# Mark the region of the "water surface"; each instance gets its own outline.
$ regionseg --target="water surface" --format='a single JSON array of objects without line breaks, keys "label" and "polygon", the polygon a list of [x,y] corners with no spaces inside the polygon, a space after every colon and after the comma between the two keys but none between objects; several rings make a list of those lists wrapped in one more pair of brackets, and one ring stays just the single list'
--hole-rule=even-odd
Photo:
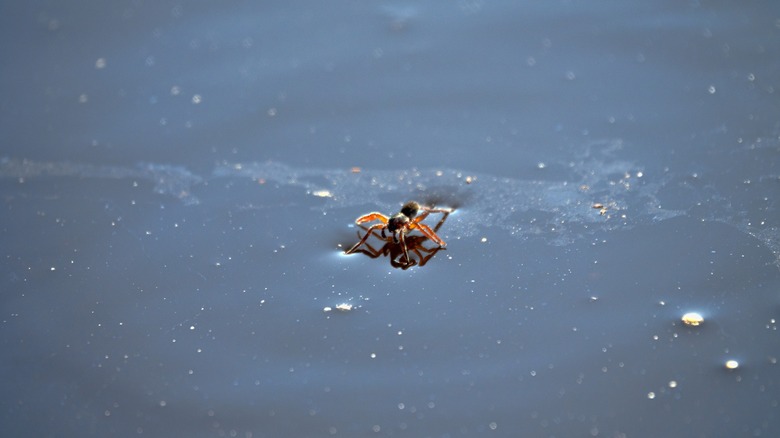
[{"label": "water surface", "polygon": [[[343,2],[305,8],[284,3],[124,2],[96,5],[36,1],[4,7],[0,48],[4,57],[0,126],[2,362],[1,422],[10,436],[540,436],[773,436],[778,434],[777,320],[780,316],[778,197],[780,13],[772,3],[663,2],[577,3],[456,2],[451,5]],[[448,244],[420,266],[398,266],[390,256],[343,255],[363,233],[352,221],[370,210],[393,214],[409,199],[454,209],[437,231]],[[702,326],[686,326],[680,318],[691,310],[704,315]],[[374,236],[370,245],[398,249]]]}]

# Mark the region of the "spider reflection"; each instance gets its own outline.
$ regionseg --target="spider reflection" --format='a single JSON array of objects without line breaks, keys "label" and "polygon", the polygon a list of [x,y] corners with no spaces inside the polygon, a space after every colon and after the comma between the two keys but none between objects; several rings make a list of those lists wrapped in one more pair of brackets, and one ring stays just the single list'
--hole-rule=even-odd
[{"label": "spider reflection", "polygon": [[[393,242],[392,237],[387,237],[383,239],[385,243],[381,248],[376,249],[366,242],[361,249],[354,250],[353,252],[359,252],[367,255],[372,258],[377,258],[381,256],[390,256],[391,267],[400,268],[405,270],[413,266],[423,266],[439,251],[445,248],[437,246],[432,248],[427,248],[421,244],[428,238],[421,236],[406,236],[406,243],[408,251],[405,254],[400,244]],[[413,257],[409,257],[409,253],[417,255],[417,260]],[[372,235],[375,232],[371,231]]]},{"label": "spider reflection", "polygon": [[[383,214],[375,212],[362,216],[355,221],[367,233],[351,248],[345,253],[361,252],[373,258],[389,255],[392,267],[406,269],[414,265],[423,266],[442,248],[447,245],[436,233],[442,225],[452,210],[448,209],[439,209],[421,205],[411,200],[403,206],[400,212],[388,218]],[[431,213],[442,213],[443,215],[437,224],[433,229],[421,222]],[[378,250],[366,242],[371,235],[377,236],[374,231],[380,231],[381,239],[386,243]],[[427,240],[431,240],[439,246],[427,249],[422,243]],[[413,230],[418,230],[424,236],[410,236],[406,235]],[[379,223],[368,227],[362,224],[373,221],[379,221]],[[385,231],[391,231],[392,237],[386,237]],[[410,251],[417,256],[417,260],[409,256]],[[357,249],[363,245],[365,249]]]}]

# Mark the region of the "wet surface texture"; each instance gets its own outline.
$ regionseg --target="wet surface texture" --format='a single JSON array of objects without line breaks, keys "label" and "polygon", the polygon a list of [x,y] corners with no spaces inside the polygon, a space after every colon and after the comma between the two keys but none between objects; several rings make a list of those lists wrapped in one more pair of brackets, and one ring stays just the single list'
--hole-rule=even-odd
[{"label": "wet surface texture", "polygon": [[[0,53],[8,60],[0,105],[0,267],[1,423],[8,436],[276,437],[281,436],[777,436],[780,432],[780,338],[779,137],[780,13],[770,1],[738,5],[690,2],[521,5],[512,2],[436,4],[344,3],[303,9],[289,4],[125,2],[77,7],[40,1],[5,7],[0,17]],[[392,215],[409,199],[455,210],[445,217],[434,213],[424,220],[448,245],[441,249],[414,230],[407,238],[414,266],[402,262],[400,246],[375,234],[356,254],[343,254],[366,233],[353,220],[373,210]],[[698,326],[682,320],[691,311],[702,316]]]}]

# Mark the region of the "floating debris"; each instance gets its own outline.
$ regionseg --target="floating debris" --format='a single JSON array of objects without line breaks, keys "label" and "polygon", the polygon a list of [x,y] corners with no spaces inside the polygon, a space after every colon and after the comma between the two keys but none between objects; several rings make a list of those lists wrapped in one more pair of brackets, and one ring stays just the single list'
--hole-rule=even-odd
[{"label": "floating debris", "polygon": [[592,208],[595,209],[599,210],[600,215],[604,215],[607,213],[608,209],[603,203],[596,202],[591,205]]},{"label": "floating debris", "polygon": [[351,173],[359,173],[361,172],[361,168],[356,166],[355,166],[351,168]]},{"label": "floating debris", "polygon": [[343,303],[336,305],[335,309],[343,312],[347,312],[352,310],[353,309],[353,305],[348,303]]},{"label": "floating debris", "polygon": [[694,312],[690,312],[683,315],[681,319],[684,324],[691,326],[698,326],[703,323],[704,320],[702,315],[698,313]]},{"label": "floating debris", "polygon": [[347,303],[341,303],[333,307],[327,306],[323,308],[323,312],[330,312],[334,310],[337,310],[343,312],[347,312],[352,311],[354,307],[353,304]]},{"label": "floating debris", "polygon": [[732,359],[725,362],[725,367],[730,370],[733,370],[738,368],[739,366],[739,362],[735,360]]},{"label": "floating debris", "polygon": [[333,197],[333,193],[328,190],[316,190],[311,192],[312,195],[318,197],[330,198]]}]

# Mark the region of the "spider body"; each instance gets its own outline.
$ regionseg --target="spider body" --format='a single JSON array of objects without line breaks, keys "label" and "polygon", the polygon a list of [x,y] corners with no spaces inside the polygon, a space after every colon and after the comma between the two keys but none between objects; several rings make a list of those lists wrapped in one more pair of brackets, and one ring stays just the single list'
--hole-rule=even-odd
[{"label": "spider body", "polygon": [[358,225],[374,221],[379,221],[379,223],[373,225],[368,228],[366,233],[361,240],[346,252],[348,254],[355,252],[360,246],[364,244],[370,235],[375,231],[380,230],[382,237],[386,237],[385,231],[392,233],[394,243],[400,243],[407,263],[411,263],[408,253],[405,239],[405,235],[412,230],[417,229],[426,237],[442,247],[447,245],[428,225],[421,223],[430,213],[441,213],[448,214],[452,211],[448,209],[437,209],[421,205],[413,200],[403,205],[399,212],[389,217],[381,213],[373,212],[357,218],[355,222]]}]

